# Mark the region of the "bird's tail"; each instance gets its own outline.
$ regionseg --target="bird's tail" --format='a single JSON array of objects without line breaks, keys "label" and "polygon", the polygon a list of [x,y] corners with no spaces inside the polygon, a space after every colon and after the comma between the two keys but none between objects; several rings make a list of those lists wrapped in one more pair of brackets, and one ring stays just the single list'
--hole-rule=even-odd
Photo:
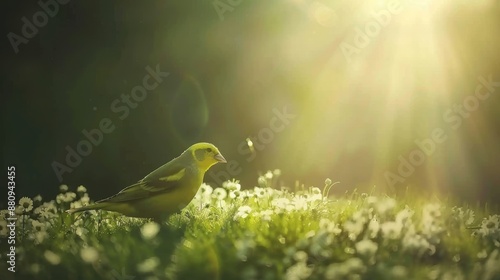
[{"label": "bird's tail", "polygon": [[65,211],[69,214],[71,214],[84,211],[91,210],[95,210],[104,209],[107,205],[107,203],[96,203],[96,204],[85,206],[78,208],[70,209]]}]

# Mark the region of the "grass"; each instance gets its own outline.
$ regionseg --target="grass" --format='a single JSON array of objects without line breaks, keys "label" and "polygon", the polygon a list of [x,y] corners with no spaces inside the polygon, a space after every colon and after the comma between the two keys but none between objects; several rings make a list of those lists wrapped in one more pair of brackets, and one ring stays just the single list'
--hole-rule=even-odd
[{"label": "grass", "polygon": [[40,197],[22,199],[17,207],[16,246],[16,273],[7,271],[9,246],[4,238],[10,233],[3,218],[10,216],[6,210],[1,211],[0,232],[1,240],[0,279],[117,279],[395,279],[500,279],[500,216],[466,206],[455,206],[452,202],[413,196],[393,197],[354,192],[340,197],[327,196],[332,183],[328,178],[322,188],[297,186],[292,190],[278,187],[279,169],[258,178],[258,187],[243,191],[238,181],[229,181],[214,189],[204,184],[193,201],[179,214],[171,216],[168,221],[160,225],[146,219],[128,218],[115,213],[90,211],[80,215],[69,216],[63,210],[89,203],[90,199],[84,187],[80,187],[73,193],[64,185],[55,200],[43,202]]}]

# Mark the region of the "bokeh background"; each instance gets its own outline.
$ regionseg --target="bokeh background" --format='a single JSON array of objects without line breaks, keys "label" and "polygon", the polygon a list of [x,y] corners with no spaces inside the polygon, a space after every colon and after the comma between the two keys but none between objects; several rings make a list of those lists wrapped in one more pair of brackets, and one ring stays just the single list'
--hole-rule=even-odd
[{"label": "bokeh background", "polygon": [[[86,186],[92,199],[99,199],[115,193],[179,154],[192,143],[206,141],[216,144],[232,165],[215,165],[205,178],[208,183],[217,184],[228,176],[240,180],[243,186],[254,187],[259,174],[280,168],[283,183],[292,187],[297,182],[321,187],[327,177],[339,182],[332,191],[335,195],[354,190],[369,191],[374,188],[391,193],[410,189],[424,193],[438,192],[470,203],[485,202],[496,204],[500,195],[500,86],[492,87],[490,96],[474,104],[472,96],[481,83],[479,77],[500,82],[500,1],[375,1],[292,0],[218,1],[73,1],[61,5],[32,38],[14,48],[8,34],[22,35],[23,16],[33,23],[33,15],[43,9],[36,1],[4,1],[2,11],[3,75],[1,100],[4,179],[9,165],[16,165],[16,197],[41,195],[51,200],[61,184]],[[54,161],[64,164],[68,146],[74,149],[85,137],[81,131],[96,129],[103,118],[109,118],[115,126],[80,164],[58,179],[52,166]],[[147,67],[158,66],[168,76],[122,120],[111,109],[112,102],[142,83]],[[402,176],[393,184],[387,180],[388,172],[400,176],[398,168],[418,147],[414,141],[430,138],[437,127],[446,138],[407,176]],[[474,110],[459,109],[467,99]],[[1,206],[5,207],[6,186],[1,193]]]}]

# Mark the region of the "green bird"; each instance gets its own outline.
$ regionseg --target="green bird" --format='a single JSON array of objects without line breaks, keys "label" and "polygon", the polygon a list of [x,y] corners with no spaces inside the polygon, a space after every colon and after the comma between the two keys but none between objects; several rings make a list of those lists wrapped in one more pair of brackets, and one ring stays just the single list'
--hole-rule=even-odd
[{"label": "green bird", "polygon": [[117,212],[130,217],[148,218],[152,218],[158,221],[180,211],[193,199],[203,181],[205,172],[212,166],[219,162],[226,163],[225,159],[219,151],[213,144],[207,143],[198,143],[193,145],[186,150],[179,156],[155,170],[136,183],[125,188],[118,193],[110,197],[98,201],[94,204],[74,209],[70,209],[66,211],[70,214],[88,210],[104,210]]}]

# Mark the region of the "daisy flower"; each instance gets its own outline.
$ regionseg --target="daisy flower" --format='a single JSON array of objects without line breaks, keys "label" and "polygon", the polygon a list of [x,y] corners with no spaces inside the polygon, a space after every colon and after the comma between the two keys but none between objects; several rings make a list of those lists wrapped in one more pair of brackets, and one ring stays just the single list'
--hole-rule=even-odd
[{"label": "daisy flower", "polygon": [[24,197],[20,199],[19,204],[22,208],[23,213],[24,212],[28,212],[32,210],[33,208],[33,202],[30,198],[26,197]]},{"label": "daisy flower", "polygon": [[239,207],[236,214],[235,215],[233,219],[236,220],[241,219],[239,218],[245,219],[249,214],[252,210],[252,208],[246,205]]}]

